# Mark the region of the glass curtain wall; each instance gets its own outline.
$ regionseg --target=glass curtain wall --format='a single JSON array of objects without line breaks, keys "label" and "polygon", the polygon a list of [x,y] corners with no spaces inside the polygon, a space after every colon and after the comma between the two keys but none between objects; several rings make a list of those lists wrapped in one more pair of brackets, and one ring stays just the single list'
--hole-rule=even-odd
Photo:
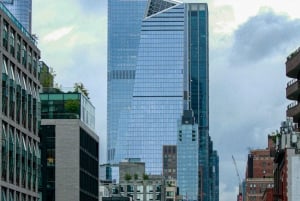
[{"label": "glass curtain wall", "polygon": [[26,29],[29,32],[31,32],[32,16],[32,0],[0,0],[16,18]]},{"label": "glass curtain wall", "polygon": [[144,19],[142,25],[137,67],[131,108],[132,112],[130,118],[129,127],[129,131],[124,141],[125,142],[121,150],[129,156],[135,158],[139,158],[146,163],[146,172],[153,174],[162,174],[162,149],[164,145],[176,144],[177,123],[181,116],[183,109],[183,85],[184,51],[184,4],[177,5],[171,4],[161,6],[159,3],[163,3],[165,1],[152,1],[160,5],[153,5],[153,7],[158,7],[164,10],[156,10],[150,12],[151,7],[150,5],[147,13],[150,15]]},{"label": "glass curtain wall", "polygon": [[135,69],[139,44],[141,23],[145,10],[147,2],[146,0],[108,0],[108,61],[107,106],[107,160],[111,163],[117,163],[125,157],[119,148],[124,143],[121,139],[127,132],[128,119],[131,108],[131,101],[133,90],[133,86],[135,78]]},{"label": "glass curtain wall", "polygon": [[199,191],[202,195],[201,200],[205,201],[209,199],[210,190],[209,185],[209,152],[208,154],[209,146],[209,92],[208,88],[209,83],[208,58],[208,10],[206,4],[187,4],[188,8],[188,36],[189,40],[188,44],[188,48],[190,77],[190,94],[191,108],[195,115],[195,119],[198,124],[199,128],[199,184],[200,182]]}]

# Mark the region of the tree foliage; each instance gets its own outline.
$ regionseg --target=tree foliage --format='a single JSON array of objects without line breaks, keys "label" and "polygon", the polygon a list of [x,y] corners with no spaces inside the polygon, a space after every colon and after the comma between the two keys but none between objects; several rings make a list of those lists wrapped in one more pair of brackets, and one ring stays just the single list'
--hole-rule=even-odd
[{"label": "tree foliage", "polygon": [[124,177],[126,178],[123,178],[127,181],[131,180],[132,178],[132,176],[128,173],[126,173]]},{"label": "tree foliage", "polygon": [[81,92],[88,98],[89,98],[89,94],[88,91],[83,84],[84,83],[78,82],[80,83],[75,83],[74,86],[74,92]]}]

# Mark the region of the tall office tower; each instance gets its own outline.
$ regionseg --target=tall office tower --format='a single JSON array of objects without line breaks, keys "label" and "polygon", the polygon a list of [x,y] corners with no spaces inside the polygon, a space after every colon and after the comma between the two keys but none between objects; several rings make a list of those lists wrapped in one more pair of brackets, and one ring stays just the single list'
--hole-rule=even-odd
[{"label": "tall office tower", "polygon": [[40,52],[35,43],[34,39],[30,37],[26,31],[15,19],[1,3],[0,5],[0,27],[1,33],[0,56],[0,64],[2,73],[1,80],[1,109],[0,124],[1,128],[0,153],[0,174],[1,172],[0,182],[1,200],[23,200],[38,201],[38,169],[40,161],[38,129],[39,113],[39,94],[40,84],[38,78],[38,62],[40,58]]},{"label": "tall office tower", "polygon": [[153,174],[162,174],[162,160],[161,160],[163,145],[167,145],[176,144],[177,123],[181,116],[183,109],[183,85],[185,64],[185,49],[188,42],[185,38],[185,23],[186,5],[182,3],[173,1],[154,0],[149,2],[141,25],[140,42],[136,68],[135,78],[128,129],[124,141],[124,145],[121,149],[128,157],[139,158],[146,163],[146,172]]},{"label": "tall office tower", "polygon": [[32,15],[32,0],[0,0],[0,2],[2,2],[15,17],[29,33],[31,33]]},{"label": "tall office tower", "polygon": [[175,145],[177,140],[178,124],[184,110],[192,110],[199,129],[199,167],[201,171],[202,190],[208,195],[209,187],[209,137],[208,74],[208,11],[207,4],[199,3],[184,3],[173,0],[149,0],[147,4],[143,1],[109,1],[109,43],[108,52],[109,56],[108,67],[108,162],[116,162],[126,158],[140,158],[146,165],[146,172],[153,174],[162,174],[162,162],[161,158],[163,145]]},{"label": "tall office tower", "polygon": [[95,120],[95,111],[94,107],[86,96],[79,92],[68,90],[66,93],[59,89],[52,89],[47,88],[46,92],[40,93],[41,103],[41,126],[39,134],[41,141],[41,152],[42,156],[41,165],[42,181],[40,187],[40,191],[42,194],[42,200],[49,201],[59,201],[63,200],[82,201],[98,201],[98,186],[99,176],[98,172],[99,164],[98,146],[99,140],[94,130]]},{"label": "tall office tower", "polygon": [[146,0],[109,0],[108,3],[108,72],[107,95],[107,159],[109,163],[117,164],[124,158],[126,158],[120,147],[123,146],[123,139],[127,132],[127,128],[130,110],[131,110],[131,102],[133,91],[133,86],[135,78],[135,73],[137,58],[140,36],[141,23],[146,5]]},{"label": "tall office tower", "polygon": [[200,179],[199,174],[199,143],[198,124],[195,123],[195,119],[191,110],[185,110],[181,121],[179,125],[179,129],[177,141],[177,150],[178,148],[177,156],[178,160],[177,167],[177,182],[179,189],[179,194],[183,196],[183,200],[202,200],[200,196],[201,189],[200,188],[201,182],[198,180]]},{"label": "tall office tower", "polygon": [[195,120],[199,127],[200,143],[203,143],[202,148],[206,150],[205,158],[201,160],[205,166],[205,174],[208,163],[208,64],[208,53],[207,4],[200,4],[184,3],[173,1],[154,0],[149,1],[145,16],[142,23],[140,43],[132,101],[128,132],[125,141],[125,146],[122,151],[133,157],[140,158],[146,162],[146,171],[155,174],[160,174],[162,171],[161,154],[163,145],[168,144],[176,144],[178,127],[177,123],[181,118],[184,108],[193,110],[195,115]]}]

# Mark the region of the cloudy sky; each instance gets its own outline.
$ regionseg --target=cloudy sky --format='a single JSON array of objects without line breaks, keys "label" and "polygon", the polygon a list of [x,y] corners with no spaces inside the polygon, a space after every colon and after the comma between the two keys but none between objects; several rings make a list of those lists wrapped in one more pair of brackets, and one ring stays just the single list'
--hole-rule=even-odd
[{"label": "cloudy sky", "polygon": [[[210,17],[209,23],[210,29],[210,134],[214,142],[214,147],[218,150],[220,158],[220,201],[234,200],[237,193],[238,180],[232,159],[232,154],[235,157],[240,175],[244,177],[247,156],[249,149],[262,148],[267,147],[267,135],[278,129],[281,121],[285,120],[285,114],[286,106],[290,103],[285,98],[285,88],[288,80],[285,76],[285,62],[288,55],[300,46],[300,13],[296,1],[290,0],[256,0],[246,1],[224,0],[199,1],[208,2]],[[107,2],[103,0],[67,0],[54,2],[50,0],[33,0],[33,32],[38,36],[42,59],[56,71],[56,82],[64,87],[72,87],[75,82],[82,82],[89,91],[91,100],[96,108],[96,130],[101,142],[101,162],[105,162],[106,118],[106,74],[107,42],[106,38],[107,30]]]}]

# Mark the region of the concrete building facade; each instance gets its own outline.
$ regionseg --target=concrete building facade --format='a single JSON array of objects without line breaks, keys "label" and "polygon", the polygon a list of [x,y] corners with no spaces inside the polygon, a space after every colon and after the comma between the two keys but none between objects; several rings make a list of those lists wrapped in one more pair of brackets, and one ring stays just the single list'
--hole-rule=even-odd
[{"label": "concrete building facade", "polygon": [[78,92],[70,92],[66,93],[59,90],[55,90],[51,93],[48,89],[46,93],[40,93],[42,109],[41,117],[42,115],[40,134],[41,142],[42,164],[42,182],[40,190],[42,192],[43,200],[50,201],[62,201],[66,200],[79,201],[98,201],[99,188],[99,157],[98,153],[99,145],[99,140],[94,130],[94,126],[93,118],[88,118],[94,115],[93,107],[87,98],[82,94]]},{"label": "concrete building facade", "polygon": [[39,111],[39,94],[40,84],[38,78],[38,62],[40,58],[40,50],[37,48],[35,40],[7,9],[4,5],[0,3],[0,36],[1,40],[0,45],[0,63],[2,75],[1,80],[2,86],[0,90],[1,98],[0,110],[1,112],[0,121],[1,133],[0,148],[1,146],[0,159],[1,163],[0,168],[1,175],[0,180],[0,192],[1,190],[0,200],[6,201],[13,200],[17,200],[38,201],[38,169],[40,165],[39,138],[38,133]]}]

